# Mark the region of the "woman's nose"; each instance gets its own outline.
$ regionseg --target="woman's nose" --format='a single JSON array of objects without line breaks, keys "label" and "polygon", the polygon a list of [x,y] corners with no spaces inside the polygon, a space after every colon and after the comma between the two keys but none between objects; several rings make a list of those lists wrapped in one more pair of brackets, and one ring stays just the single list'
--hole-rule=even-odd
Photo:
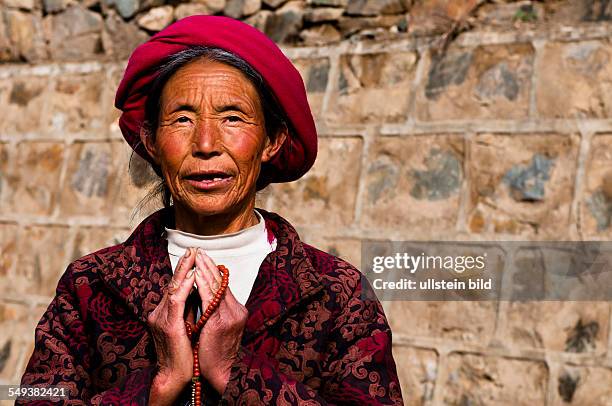
[{"label": "woman's nose", "polygon": [[220,136],[219,129],[212,120],[203,120],[199,122],[194,135],[193,150],[192,152],[194,156],[208,157],[220,154]]}]

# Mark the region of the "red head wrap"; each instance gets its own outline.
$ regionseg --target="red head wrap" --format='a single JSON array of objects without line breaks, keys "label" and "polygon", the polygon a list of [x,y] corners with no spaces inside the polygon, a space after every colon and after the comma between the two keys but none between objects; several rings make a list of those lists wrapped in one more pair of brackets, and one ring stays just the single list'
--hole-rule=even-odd
[{"label": "red head wrap", "polygon": [[135,49],[130,58],[122,80],[116,93],[115,106],[123,112],[119,120],[119,125],[126,141],[140,156],[152,163],[152,159],[140,141],[140,130],[144,120],[145,103],[150,86],[156,76],[158,68],[162,65],[167,57],[193,46],[205,46],[221,48],[242,58],[254,68],[263,78],[276,97],[290,122],[290,134],[279,151],[270,163],[271,168],[261,173],[258,182],[259,189],[272,182],[286,182],[298,179],[309,170],[315,161],[317,150],[317,134],[313,118],[307,100],[304,84],[298,71],[273,41],[256,29],[245,23],[227,17],[196,15],[181,19],[153,36],[146,42]]}]

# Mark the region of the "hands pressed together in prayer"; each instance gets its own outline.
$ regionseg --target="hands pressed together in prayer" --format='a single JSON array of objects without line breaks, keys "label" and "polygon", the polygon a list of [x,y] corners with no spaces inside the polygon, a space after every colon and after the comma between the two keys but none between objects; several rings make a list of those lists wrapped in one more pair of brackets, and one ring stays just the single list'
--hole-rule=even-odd
[{"label": "hands pressed together in prayer", "polygon": [[[201,249],[188,249],[179,261],[172,280],[159,305],[149,316],[148,320],[157,353],[158,372],[154,378],[150,393],[150,404],[161,405],[173,404],[181,392],[191,381],[193,370],[193,355],[191,343],[187,335],[185,324],[186,303],[195,283],[204,309],[213,298],[221,283],[221,276],[215,263]],[[228,382],[231,367],[237,355],[248,314],[247,309],[237,301],[228,287],[217,309],[213,312],[200,333],[198,354],[201,374],[219,393],[223,393]],[[196,322],[193,309],[188,309],[187,321]]]}]

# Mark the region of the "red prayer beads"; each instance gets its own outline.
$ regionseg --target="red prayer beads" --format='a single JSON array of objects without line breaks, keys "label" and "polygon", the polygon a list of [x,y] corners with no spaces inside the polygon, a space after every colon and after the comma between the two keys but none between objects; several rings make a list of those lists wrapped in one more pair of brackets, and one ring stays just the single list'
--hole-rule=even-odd
[{"label": "red prayer beads", "polygon": [[[218,269],[222,274],[222,279],[221,284],[205,311],[195,325],[193,325],[186,320],[185,325],[188,337],[193,342],[193,338],[198,336],[204,325],[218,306],[228,286],[229,280],[229,270],[223,265],[218,265]],[[198,352],[199,346],[199,338],[193,345],[193,366],[192,389],[192,405],[201,405],[201,389],[202,385],[201,380],[201,374],[199,366],[199,356]]]}]

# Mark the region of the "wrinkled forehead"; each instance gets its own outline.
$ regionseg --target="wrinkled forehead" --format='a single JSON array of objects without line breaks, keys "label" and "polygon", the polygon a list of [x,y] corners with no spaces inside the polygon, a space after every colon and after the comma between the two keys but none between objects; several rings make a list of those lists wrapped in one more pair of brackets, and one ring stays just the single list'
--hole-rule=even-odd
[{"label": "wrinkled forehead", "polygon": [[255,86],[247,76],[238,69],[222,62],[208,60],[204,58],[189,63],[178,69],[168,80],[162,90],[160,101],[162,111],[173,110],[181,106],[194,107],[200,107],[204,104],[215,107],[231,105],[235,105],[239,110],[249,110],[253,112],[261,109],[260,97]]}]

